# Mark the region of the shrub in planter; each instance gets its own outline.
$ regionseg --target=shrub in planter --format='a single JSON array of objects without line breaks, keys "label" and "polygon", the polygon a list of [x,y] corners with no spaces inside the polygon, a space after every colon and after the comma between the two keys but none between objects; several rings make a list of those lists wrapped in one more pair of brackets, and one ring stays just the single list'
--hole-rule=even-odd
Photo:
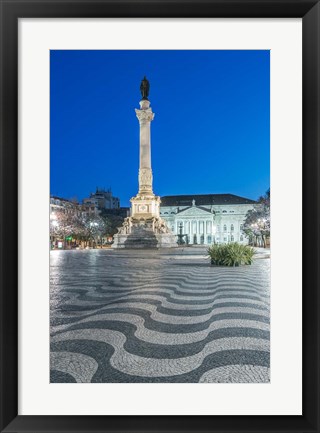
[{"label": "shrub in planter", "polygon": [[254,254],[255,254],[254,248],[247,245],[243,245],[235,242],[236,243],[222,244],[215,244],[208,248],[208,256],[211,260],[211,264],[222,266],[234,266],[247,265],[252,264]]},{"label": "shrub in planter", "polygon": [[215,244],[212,245],[212,246],[208,248],[207,253],[208,251],[208,256],[211,260],[211,264],[217,265],[221,265],[225,264],[223,262],[225,254],[224,255],[225,245]]}]

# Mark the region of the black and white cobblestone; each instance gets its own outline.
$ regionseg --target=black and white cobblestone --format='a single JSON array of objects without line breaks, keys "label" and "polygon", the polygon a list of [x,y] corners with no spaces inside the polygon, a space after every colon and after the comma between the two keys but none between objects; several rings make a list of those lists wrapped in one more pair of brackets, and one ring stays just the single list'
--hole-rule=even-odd
[{"label": "black and white cobblestone", "polygon": [[270,347],[269,342],[269,259],[258,259],[252,265],[238,268],[211,267],[206,258],[198,253],[192,256],[192,248],[181,251],[125,251],[103,250],[75,251],[51,251],[50,293],[51,305],[51,382],[160,382],[265,383],[269,382]]}]

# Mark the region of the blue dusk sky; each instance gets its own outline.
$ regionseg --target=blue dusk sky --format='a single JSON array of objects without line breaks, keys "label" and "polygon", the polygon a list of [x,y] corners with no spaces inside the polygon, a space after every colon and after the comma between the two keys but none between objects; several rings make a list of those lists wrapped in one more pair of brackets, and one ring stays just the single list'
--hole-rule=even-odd
[{"label": "blue dusk sky", "polygon": [[270,56],[267,50],[213,51],[145,51],[96,51],[52,50],[50,56],[50,102],[51,194],[66,198],[76,197],[81,201],[98,187],[112,188],[113,195],[119,197],[121,206],[129,206],[129,199],[138,192],[139,147],[139,123],[134,110],[139,107],[141,81],[145,74],[150,83],[149,98],[155,117],[151,125],[151,147],[154,193],[160,195],[230,193],[253,199],[265,193],[270,183]]}]

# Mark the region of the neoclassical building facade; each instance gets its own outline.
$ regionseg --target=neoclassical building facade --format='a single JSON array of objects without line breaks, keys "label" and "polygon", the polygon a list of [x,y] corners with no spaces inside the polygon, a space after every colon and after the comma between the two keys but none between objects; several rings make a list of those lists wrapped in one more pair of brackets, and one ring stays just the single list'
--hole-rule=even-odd
[{"label": "neoclassical building facade", "polygon": [[160,215],[166,222],[169,228],[177,235],[181,233],[184,235],[183,239],[189,244],[204,244],[238,242],[243,244],[247,244],[248,240],[242,230],[244,220],[248,211],[251,210],[256,202],[250,199],[230,194],[208,194],[204,195],[189,195],[167,196],[161,197]]}]

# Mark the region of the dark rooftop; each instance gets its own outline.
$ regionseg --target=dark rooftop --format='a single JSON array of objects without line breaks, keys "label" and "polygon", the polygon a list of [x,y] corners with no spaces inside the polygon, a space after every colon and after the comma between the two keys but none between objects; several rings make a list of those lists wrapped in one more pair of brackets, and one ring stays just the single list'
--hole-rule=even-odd
[{"label": "dark rooftop", "polygon": [[256,201],[246,198],[231,194],[202,194],[198,195],[185,195],[165,196],[161,197],[161,206],[192,206],[192,200],[195,200],[195,206],[208,205],[223,205],[246,204],[252,204],[256,203]]}]

